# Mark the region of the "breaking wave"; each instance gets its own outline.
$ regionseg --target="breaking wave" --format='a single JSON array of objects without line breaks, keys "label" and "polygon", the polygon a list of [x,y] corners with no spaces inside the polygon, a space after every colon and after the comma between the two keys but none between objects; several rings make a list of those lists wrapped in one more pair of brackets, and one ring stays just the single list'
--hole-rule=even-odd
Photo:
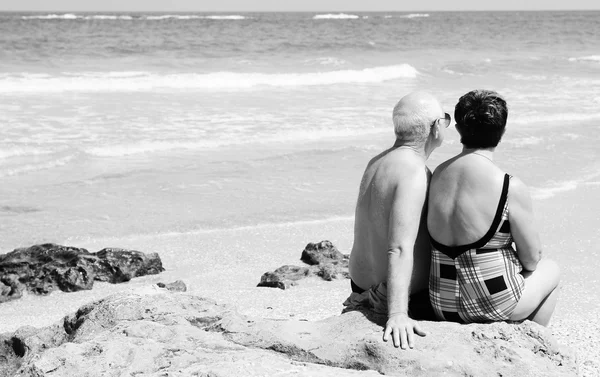
[{"label": "breaking wave", "polygon": [[233,72],[215,72],[203,74],[195,73],[164,74],[145,72],[91,72],[65,73],[55,76],[24,73],[15,75],[11,74],[0,75],[0,93],[46,93],[69,92],[129,92],[159,90],[226,90],[247,89],[265,87],[287,87],[320,86],[354,83],[376,83],[399,79],[407,79],[414,78],[418,75],[418,71],[410,65],[406,64],[368,68],[361,70],[339,70],[320,72],[296,73],[275,73],[271,74],[254,72],[243,73]]},{"label": "breaking wave", "polygon": [[416,14],[412,14],[402,15],[398,17],[400,18],[425,18],[430,16],[429,14],[419,13],[414,13]]},{"label": "breaking wave", "polygon": [[359,17],[358,15],[339,13],[341,14],[319,14],[314,16],[313,19],[317,20],[318,19],[358,19]]},{"label": "breaking wave", "polygon": [[576,57],[572,57],[568,59],[568,60],[572,62],[577,61],[591,61],[600,62],[600,55],[591,55],[593,56]]}]

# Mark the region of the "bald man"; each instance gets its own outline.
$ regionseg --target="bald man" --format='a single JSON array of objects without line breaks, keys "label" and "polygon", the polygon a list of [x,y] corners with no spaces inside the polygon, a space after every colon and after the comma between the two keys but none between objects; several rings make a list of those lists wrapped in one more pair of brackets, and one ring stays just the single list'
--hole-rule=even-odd
[{"label": "bald man", "polygon": [[353,292],[344,305],[350,308],[369,306],[377,312],[389,315],[382,340],[387,341],[391,335],[395,347],[413,347],[414,334],[425,335],[414,318],[425,319],[431,310],[428,295],[428,282],[431,252],[426,222],[426,199],[428,185],[431,173],[424,163],[432,152],[442,143],[446,127],[450,124],[450,116],[444,112],[438,100],[426,92],[415,92],[404,96],[393,109],[393,121],[396,138],[394,145],[373,158],[368,164],[362,178],[355,213],[354,240],[349,267]]}]

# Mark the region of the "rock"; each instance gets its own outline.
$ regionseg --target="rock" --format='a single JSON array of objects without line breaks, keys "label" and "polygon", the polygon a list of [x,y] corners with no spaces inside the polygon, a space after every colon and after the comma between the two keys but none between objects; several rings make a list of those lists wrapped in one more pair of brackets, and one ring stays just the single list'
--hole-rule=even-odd
[{"label": "rock", "polygon": [[19,298],[24,290],[37,294],[45,295],[56,289],[68,292],[91,289],[94,281],[101,281],[116,283],[127,281],[135,277],[151,274],[157,274],[164,270],[160,258],[156,253],[146,254],[138,251],[121,249],[104,249],[96,253],[90,253],[86,249],[52,244],[43,244],[25,248],[17,249],[11,252],[0,256],[0,281],[5,287],[0,286],[0,302]]},{"label": "rock", "polygon": [[257,286],[269,287],[273,287],[282,289],[286,289],[297,284],[297,281],[311,275],[311,268],[287,265],[279,268],[272,272],[268,272],[262,275],[261,279]]},{"label": "rock", "polygon": [[184,282],[180,280],[170,283],[166,284],[161,282],[157,283],[157,287],[164,288],[170,291],[179,292],[186,292],[187,288]]},{"label": "rock", "polygon": [[325,240],[318,243],[310,243],[306,246],[301,255],[301,260],[306,263],[310,265],[318,265],[330,263],[334,261],[342,261],[348,258],[345,255],[338,251],[338,249],[329,241]]},{"label": "rock", "polygon": [[283,266],[271,272],[267,272],[263,274],[260,281],[257,286],[272,287],[284,289],[297,285],[299,280],[312,276],[318,276],[325,280],[329,281],[339,278],[349,278],[348,266],[349,260],[349,256],[341,253],[330,241],[325,240],[318,243],[309,243],[302,252],[300,259],[309,266],[303,267],[288,265]]},{"label": "rock", "polygon": [[22,328],[13,333],[0,335],[0,375],[28,377],[39,376],[108,376],[133,375],[156,376],[258,376],[287,374],[301,376],[377,376],[381,374],[396,376],[541,376],[576,376],[575,357],[555,343],[546,329],[532,322],[526,322],[520,325],[503,323],[462,325],[448,322],[420,322],[429,335],[417,339],[415,349],[401,350],[381,340],[383,318],[364,312],[353,311],[319,321],[273,320],[240,316],[234,309],[200,297],[159,290],[152,293],[120,293],[84,306],[55,325],[40,329]]}]

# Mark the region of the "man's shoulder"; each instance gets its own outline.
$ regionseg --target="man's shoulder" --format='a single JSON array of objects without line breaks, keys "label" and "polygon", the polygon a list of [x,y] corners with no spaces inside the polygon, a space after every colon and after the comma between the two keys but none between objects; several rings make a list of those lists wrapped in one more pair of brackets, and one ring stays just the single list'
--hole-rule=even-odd
[{"label": "man's shoulder", "polygon": [[383,168],[392,175],[397,175],[401,176],[406,175],[417,175],[425,173],[427,169],[422,157],[412,153],[411,154],[401,153],[390,153],[381,159],[380,163]]}]

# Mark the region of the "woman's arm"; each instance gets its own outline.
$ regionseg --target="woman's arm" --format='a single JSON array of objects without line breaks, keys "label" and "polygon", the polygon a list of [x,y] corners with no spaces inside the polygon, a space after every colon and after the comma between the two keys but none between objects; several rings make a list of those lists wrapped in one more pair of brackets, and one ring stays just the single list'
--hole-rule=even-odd
[{"label": "woman's arm", "polygon": [[510,182],[510,187],[508,196],[509,204],[509,219],[511,227],[511,231],[516,247],[518,257],[524,268],[529,271],[534,271],[542,255],[541,243],[535,222],[533,211],[532,201],[527,187],[522,181],[517,178],[513,177]]}]

